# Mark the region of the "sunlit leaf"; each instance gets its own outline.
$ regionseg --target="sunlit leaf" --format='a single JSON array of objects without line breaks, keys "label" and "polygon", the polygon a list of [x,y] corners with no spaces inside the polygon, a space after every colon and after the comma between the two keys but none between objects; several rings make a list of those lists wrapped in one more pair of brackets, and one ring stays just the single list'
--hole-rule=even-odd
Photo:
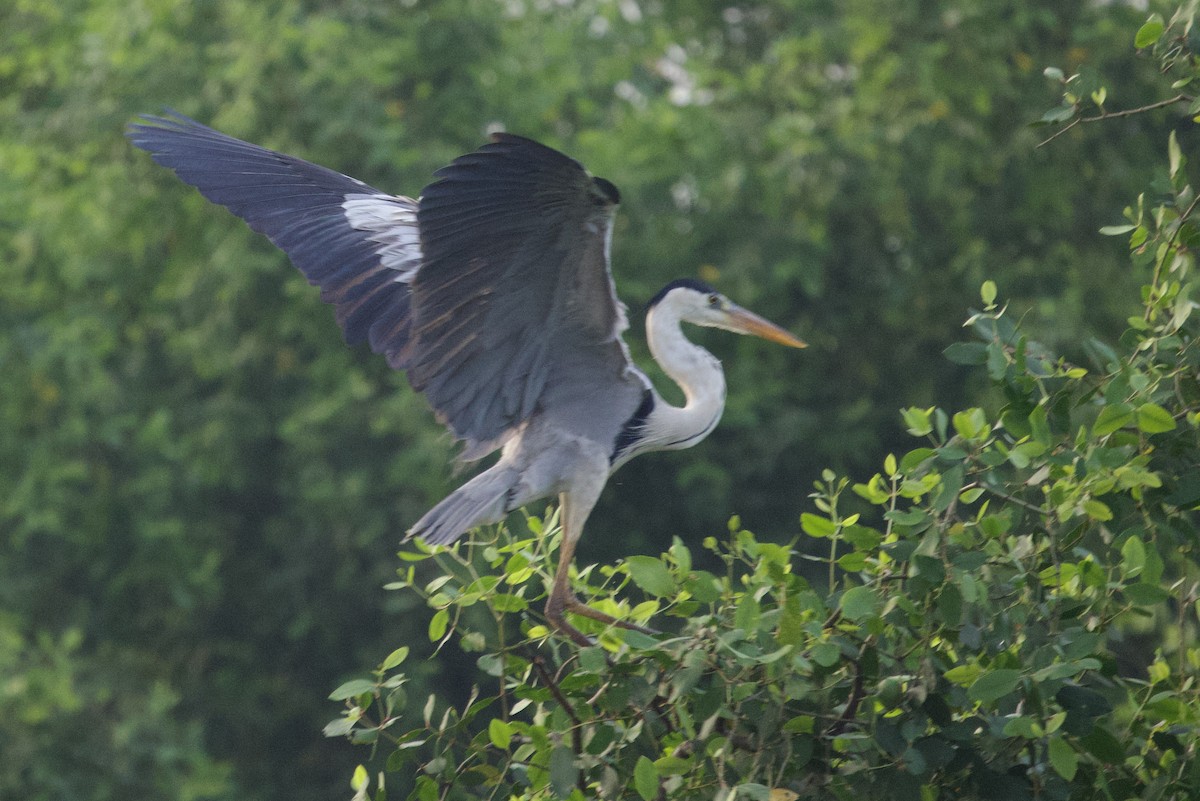
[{"label": "sunlit leaf", "polygon": [[445,635],[449,622],[449,613],[447,609],[439,609],[431,618],[428,628],[428,636],[431,641],[438,641]]},{"label": "sunlit leaf", "polygon": [[1152,434],[1170,431],[1176,429],[1176,422],[1170,413],[1162,407],[1153,403],[1145,403],[1137,408],[1137,422],[1138,428],[1147,433]]},{"label": "sunlit leaf", "polygon": [[1157,14],[1153,14],[1138,30],[1135,36],[1134,41],[1135,47],[1139,49],[1148,47],[1156,43],[1163,34],[1165,29],[1162,17]]},{"label": "sunlit leaf", "polygon": [[836,524],[827,518],[807,512],[801,514],[801,526],[805,533],[812,537],[821,538],[826,538],[832,536],[836,531]]},{"label": "sunlit leaf", "polygon": [[386,671],[393,669],[405,661],[408,655],[410,650],[408,646],[401,646],[390,653],[381,664],[380,669]]}]

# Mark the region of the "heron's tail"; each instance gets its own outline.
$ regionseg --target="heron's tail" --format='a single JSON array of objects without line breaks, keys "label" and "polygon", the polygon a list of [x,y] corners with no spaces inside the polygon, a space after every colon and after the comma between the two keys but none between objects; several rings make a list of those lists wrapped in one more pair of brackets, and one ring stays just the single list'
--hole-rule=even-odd
[{"label": "heron's tail", "polygon": [[514,507],[513,502],[520,475],[518,471],[508,466],[497,465],[475,477],[437,504],[409,529],[406,539],[419,538],[430,545],[449,545],[469,530],[478,526],[500,522]]}]

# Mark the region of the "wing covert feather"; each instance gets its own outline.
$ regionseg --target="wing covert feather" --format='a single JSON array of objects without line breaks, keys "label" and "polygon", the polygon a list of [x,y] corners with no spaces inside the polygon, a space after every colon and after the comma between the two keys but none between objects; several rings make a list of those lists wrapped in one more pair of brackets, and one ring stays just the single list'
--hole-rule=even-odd
[{"label": "wing covert feather", "polygon": [[581,382],[586,393],[631,390],[639,398],[644,384],[633,371],[620,334],[628,326],[612,282],[608,256],[612,217],[618,197],[610,182],[591,177],[578,162],[536,142],[508,134],[497,134],[491,143],[443,168],[418,201],[418,218],[424,262],[413,283],[413,355],[407,366],[413,387],[422,392],[457,436],[468,441],[468,458],[499,443],[537,412],[554,415],[554,400],[571,397],[552,386],[555,380]]},{"label": "wing covert feather", "polygon": [[609,266],[609,241],[618,192],[610,182],[591,176],[576,160],[533,141],[505,133],[439,171],[419,201],[387,194],[332,170],[231,137],[176,113],[130,125],[130,140],[213,202],[223,205],[281,248],[331,305],[349,343],[365,341],[395,368],[404,370],[456,436],[468,443],[463,458],[478,458],[500,445],[536,416],[564,431],[602,441],[616,438],[649,384],[633,366],[620,335],[627,326],[624,308],[616,297]]}]

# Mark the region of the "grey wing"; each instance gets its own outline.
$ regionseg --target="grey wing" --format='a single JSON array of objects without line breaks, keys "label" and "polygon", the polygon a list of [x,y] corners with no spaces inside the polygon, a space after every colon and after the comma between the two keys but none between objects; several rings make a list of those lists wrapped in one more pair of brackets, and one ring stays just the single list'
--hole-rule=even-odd
[{"label": "grey wing", "polygon": [[423,393],[454,434],[468,443],[464,458],[475,458],[502,443],[535,413],[561,417],[563,425],[594,438],[616,437],[625,418],[638,406],[646,381],[632,366],[620,334],[627,326],[623,306],[617,301],[608,263],[612,216],[619,196],[610,182],[590,176],[579,163],[553,149],[514,135],[496,134],[491,143],[443,168],[419,200],[418,217],[424,262],[413,283],[413,346],[406,366],[412,386]]},{"label": "grey wing", "polygon": [[142,124],[131,125],[128,134],[134,145],[149,152],[157,163],[169,167],[211,201],[223,205],[287,253],[311,284],[321,287],[323,300],[335,305],[337,318],[350,345],[366,340],[374,351],[385,354],[393,367],[401,366],[410,340],[410,285],[422,261],[414,200],[388,195],[362,182],[311,163],[239,140],[177,114],[165,117],[144,117]]}]

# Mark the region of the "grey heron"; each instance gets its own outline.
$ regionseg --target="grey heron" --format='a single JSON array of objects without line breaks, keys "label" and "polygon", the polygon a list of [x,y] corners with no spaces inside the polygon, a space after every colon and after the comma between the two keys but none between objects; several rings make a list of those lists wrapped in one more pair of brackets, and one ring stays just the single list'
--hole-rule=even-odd
[{"label": "grey heron", "polygon": [[500,459],[445,498],[413,525],[408,534],[434,545],[451,544],[473,527],[498,522],[527,503],[558,495],[562,530],[559,559],[544,610],[550,624],[580,645],[590,641],[564,617],[567,612],[630,628],[640,628],[585,606],[569,587],[569,570],[583,527],[609,476],[632,457],[650,451],[686,448],[701,441],[715,428],[724,408],[727,387],[719,360],[683,336],[682,321],[756,336],[796,348],[806,344],[780,327],[740,307],[701,281],[685,279],[668,283],[649,303],[645,329],[651,354],[685,395],[683,406],[668,404],[633,362],[621,335],[628,327],[624,305],[617,298],[610,267],[610,241],[619,192],[610,181],[590,175],[578,161],[535,141],[506,133],[439,170],[418,199],[388,194],[335,171],[231,137],[173,112],[161,117],[145,116],[127,131],[132,143],[279,246],[332,306],[348,344],[366,342],[423,393],[439,419],[465,445],[461,458],[474,461],[500,449]]}]

